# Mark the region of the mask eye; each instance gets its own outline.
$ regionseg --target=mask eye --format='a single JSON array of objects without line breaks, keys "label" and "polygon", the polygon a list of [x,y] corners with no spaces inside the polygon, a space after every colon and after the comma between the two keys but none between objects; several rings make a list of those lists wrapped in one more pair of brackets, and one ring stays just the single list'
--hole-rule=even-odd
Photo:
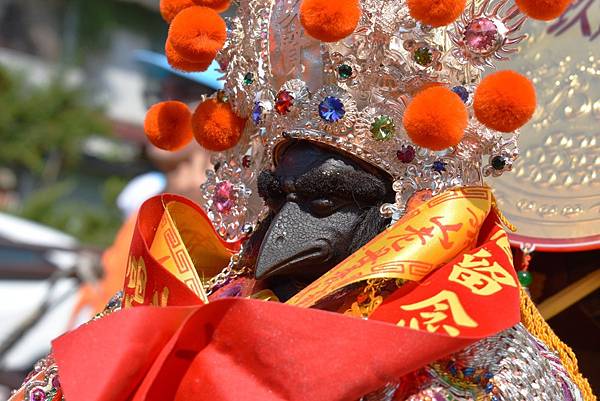
[{"label": "mask eye", "polygon": [[333,200],[324,198],[319,198],[321,199],[316,199],[310,202],[310,209],[313,214],[320,217],[325,217],[330,215],[338,209],[339,205],[335,202]]},{"label": "mask eye", "polygon": [[258,188],[258,192],[261,197],[270,208],[274,210],[278,210],[283,202],[285,197],[278,178],[270,171],[262,171],[259,175],[257,184]]}]

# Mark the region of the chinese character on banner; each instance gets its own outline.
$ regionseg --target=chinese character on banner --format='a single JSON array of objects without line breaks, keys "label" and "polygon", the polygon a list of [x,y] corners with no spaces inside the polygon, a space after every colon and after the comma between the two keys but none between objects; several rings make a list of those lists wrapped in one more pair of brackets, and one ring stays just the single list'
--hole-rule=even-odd
[{"label": "chinese character on banner", "polygon": [[396,252],[400,252],[405,246],[400,245],[402,242],[407,243],[412,243],[417,237],[420,241],[421,245],[426,245],[428,238],[432,238],[434,237],[433,233],[434,227],[423,227],[416,229],[410,225],[405,229],[406,233],[399,235],[390,236],[389,239],[396,240],[392,243],[392,247]]},{"label": "chinese character on banner", "polygon": [[125,296],[125,305],[130,307],[133,302],[140,304],[143,304],[145,299],[145,293],[147,281],[147,276],[146,267],[143,258],[138,259],[131,255],[126,272],[126,282],[127,280],[126,288],[133,290],[133,295],[130,294]]},{"label": "chinese character on banner", "polygon": [[432,217],[429,221],[436,225],[442,234],[442,238],[439,239],[441,245],[446,249],[450,249],[454,243],[449,240],[449,232],[458,232],[462,227],[462,223],[454,224],[445,224],[441,221],[443,217]]},{"label": "chinese character on banner", "polygon": [[155,306],[164,307],[168,306],[169,290],[167,287],[164,287],[161,294],[160,295],[160,300],[158,291],[154,291],[153,297],[152,300],[152,305]]},{"label": "chinese character on banner", "polygon": [[474,254],[465,254],[462,261],[458,263],[454,266],[448,280],[464,286],[470,290],[474,294],[484,296],[489,296],[497,293],[503,289],[502,285],[507,285],[516,288],[517,284],[513,276],[495,261],[490,261],[492,254],[483,248]]},{"label": "chinese character on banner", "polygon": [[[440,293],[428,299],[414,304],[401,306],[404,311],[420,311],[417,317],[411,318],[408,324],[410,328],[420,330],[424,327],[430,333],[436,333],[441,329],[454,338],[460,334],[460,327],[474,328],[478,326],[477,322],[470,317],[462,305],[456,293],[443,289]],[[398,326],[406,327],[407,321],[403,319],[398,322]]]},{"label": "chinese character on banner", "polygon": [[380,258],[386,255],[390,252],[390,249],[386,247],[383,247],[377,250],[366,249],[363,257],[359,259],[359,261],[352,267],[359,268],[369,263],[372,265],[376,264]]},{"label": "chinese character on banner", "polygon": [[600,21],[590,18],[591,10],[594,4],[600,8],[599,0],[575,0],[571,6],[567,10],[557,21],[548,28],[548,33],[560,36],[572,28],[579,26],[582,35],[592,41],[600,37]]}]

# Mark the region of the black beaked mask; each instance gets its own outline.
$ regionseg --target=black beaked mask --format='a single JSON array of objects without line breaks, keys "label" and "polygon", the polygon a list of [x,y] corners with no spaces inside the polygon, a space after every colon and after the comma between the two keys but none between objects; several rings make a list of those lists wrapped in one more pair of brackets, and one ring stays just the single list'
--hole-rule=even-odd
[{"label": "black beaked mask", "polygon": [[383,203],[393,201],[394,197],[390,180],[376,171],[368,171],[366,167],[335,150],[329,149],[307,142],[293,142],[282,152],[274,171],[262,171],[258,181],[259,193],[271,210],[270,218],[263,223],[263,236],[256,263],[255,274],[256,279],[266,279],[274,292],[285,301],[300,289],[318,278],[366,243],[385,228],[388,222],[378,212]]}]

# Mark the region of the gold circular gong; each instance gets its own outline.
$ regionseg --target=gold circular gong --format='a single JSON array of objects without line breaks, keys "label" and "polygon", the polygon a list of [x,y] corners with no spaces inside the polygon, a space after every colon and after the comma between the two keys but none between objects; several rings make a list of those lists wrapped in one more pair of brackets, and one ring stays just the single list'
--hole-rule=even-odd
[{"label": "gold circular gong", "polygon": [[509,219],[519,230],[511,239],[515,245],[535,245],[538,250],[555,251],[568,251],[600,248],[600,0],[576,1],[563,16],[549,24],[529,20],[525,31],[532,33],[522,46],[521,54],[500,68],[511,68],[527,75],[536,84],[539,107],[531,123],[522,129],[520,139],[521,156],[512,172],[493,182],[500,207]]}]

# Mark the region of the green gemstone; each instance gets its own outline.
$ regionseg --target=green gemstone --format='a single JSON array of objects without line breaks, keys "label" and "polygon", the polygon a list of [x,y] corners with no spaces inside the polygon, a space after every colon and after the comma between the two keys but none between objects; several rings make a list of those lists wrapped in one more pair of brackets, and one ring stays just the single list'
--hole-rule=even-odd
[{"label": "green gemstone", "polygon": [[395,124],[392,118],[386,115],[382,115],[376,119],[372,124],[370,130],[373,136],[373,138],[379,141],[386,141],[394,137],[395,133]]},{"label": "green gemstone", "polygon": [[343,64],[338,67],[338,73],[341,79],[347,79],[349,78],[353,75],[353,71],[352,67],[346,64]]},{"label": "green gemstone", "polygon": [[243,83],[246,85],[251,85],[254,81],[254,75],[252,72],[248,72],[244,77]]},{"label": "green gemstone", "polygon": [[532,284],[533,280],[532,274],[528,271],[519,271],[518,273],[518,277],[519,281],[523,287],[528,287]]},{"label": "green gemstone", "polygon": [[414,58],[417,63],[422,66],[426,66],[430,65],[433,59],[433,55],[431,51],[428,47],[421,47],[414,51]]}]

